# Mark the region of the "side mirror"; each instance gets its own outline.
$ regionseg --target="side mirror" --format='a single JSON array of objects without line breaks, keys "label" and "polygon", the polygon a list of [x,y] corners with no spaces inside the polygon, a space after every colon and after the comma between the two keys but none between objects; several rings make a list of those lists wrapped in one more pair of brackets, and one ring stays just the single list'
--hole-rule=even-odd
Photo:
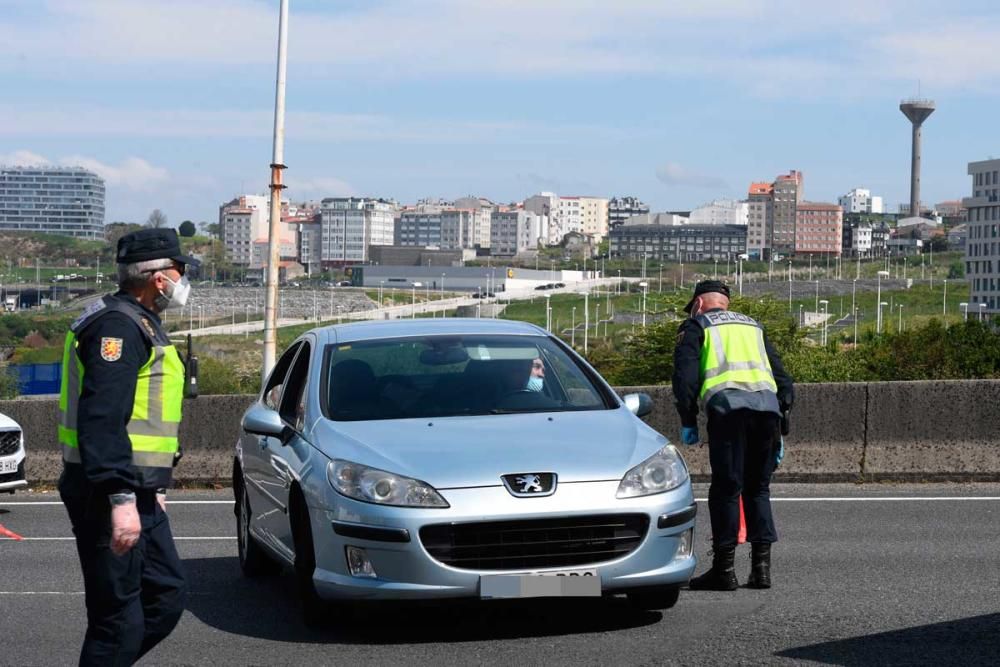
[{"label": "side mirror", "polygon": [[257,404],[249,409],[245,414],[242,420],[242,427],[245,432],[256,435],[276,437],[282,438],[287,428],[277,412],[263,405]]},{"label": "side mirror", "polygon": [[624,396],[623,401],[627,409],[640,418],[647,416],[652,412],[653,406],[653,402],[649,395],[645,393],[632,393]]}]

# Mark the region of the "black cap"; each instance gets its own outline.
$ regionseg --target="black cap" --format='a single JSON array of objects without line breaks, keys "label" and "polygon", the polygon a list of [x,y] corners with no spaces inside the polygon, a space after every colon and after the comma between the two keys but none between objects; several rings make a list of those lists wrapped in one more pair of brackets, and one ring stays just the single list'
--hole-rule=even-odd
[{"label": "black cap", "polygon": [[728,298],[730,297],[730,292],[729,288],[724,282],[717,280],[706,280],[697,283],[693,297],[684,308],[685,312],[690,313],[693,307],[695,299],[702,294],[711,293],[717,293],[722,294]]},{"label": "black cap", "polygon": [[118,242],[116,258],[119,264],[129,264],[158,259],[170,259],[180,263],[197,267],[201,262],[193,257],[181,254],[180,242],[175,230],[171,228],[146,228],[127,234],[120,238]]}]

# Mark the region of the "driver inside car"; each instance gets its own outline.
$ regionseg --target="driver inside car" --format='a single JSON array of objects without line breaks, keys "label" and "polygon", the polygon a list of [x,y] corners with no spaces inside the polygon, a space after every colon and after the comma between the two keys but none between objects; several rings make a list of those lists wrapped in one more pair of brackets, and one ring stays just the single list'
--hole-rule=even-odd
[{"label": "driver inside car", "polygon": [[532,360],[531,370],[525,387],[528,391],[537,392],[542,392],[544,387],[545,369],[544,363],[541,357],[537,357]]}]

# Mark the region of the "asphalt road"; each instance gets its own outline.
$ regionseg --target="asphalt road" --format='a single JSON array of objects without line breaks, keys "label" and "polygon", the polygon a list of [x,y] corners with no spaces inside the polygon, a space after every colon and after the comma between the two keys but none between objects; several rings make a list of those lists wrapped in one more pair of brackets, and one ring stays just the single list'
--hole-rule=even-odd
[{"label": "asphalt road", "polygon": [[[235,555],[234,521],[228,493],[175,493],[169,511],[191,585],[189,608],[177,629],[142,664],[240,665],[251,664],[501,664],[508,665],[585,664],[997,664],[1000,659],[1000,485],[927,485],[919,486],[783,485],[775,489],[775,509],[782,540],[774,549],[774,588],[766,592],[741,589],[732,593],[683,592],[677,607],[664,613],[633,611],[624,599],[413,604],[365,608],[320,630],[308,630],[299,621],[290,574],[252,582],[241,577]],[[82,584],[65,513],[54,494],[22,494],[0,498],[0,523],[29,539],[22,542],[0,541],[0,665],[74,665],[85,625]],[[697,551],[706,569],[707,510],[699,503]],[[744,546],[738,554],[737,575],[744,582],[750,565]],[[701,501],[706,491],[699,484],[695,493]]]}]

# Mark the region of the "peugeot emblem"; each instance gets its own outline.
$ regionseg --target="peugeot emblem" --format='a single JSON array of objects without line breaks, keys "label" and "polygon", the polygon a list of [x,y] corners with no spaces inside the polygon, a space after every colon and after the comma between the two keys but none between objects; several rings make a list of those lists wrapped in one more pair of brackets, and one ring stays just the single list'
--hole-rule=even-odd
[{"label": "peugeot emblem", "polygon": [[516,497],[542,497],[552,495],[556,489],[557,477],[555,473],[515,473],[502,476],[502,481],[509,492]]}]

